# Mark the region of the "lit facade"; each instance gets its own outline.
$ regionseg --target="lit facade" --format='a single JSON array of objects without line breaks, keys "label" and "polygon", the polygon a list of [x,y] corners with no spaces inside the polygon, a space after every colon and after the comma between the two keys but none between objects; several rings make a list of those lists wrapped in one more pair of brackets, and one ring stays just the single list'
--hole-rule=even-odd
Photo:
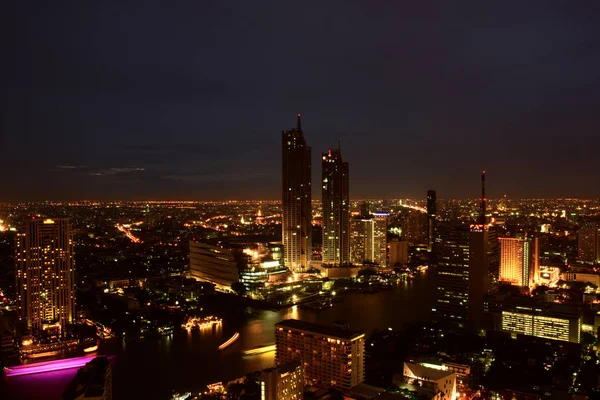
[{"label": "lit facade", "polygon": [[350,226],[351,237],[350,246],[351,252],[350,259],[352,264],[357,265],[362,265],[365,263],[374,263],[374,244],[375,240],[374,236],[375,226],[374,228],[375,223],[374,219],[369,217],[356,217],[351,219]]},{"label": "lit facade", "polygon": [[229,250],[214,246],[194,241],[190,241],[190,271],[191,277],[197,280],[211,282],[221,289],[230,289],[233,282],[238,282],[239,276],[239,269],[233,253]]},{"label": "lit facade", "polygon": [[600,227],[583,227],[578,232],[578,260],[582,262],[591,263],[600,263]]},{"label": "lit facade", "polygon": [[343,162],[340,149],[331,149],[326,153],[322,154],[322,197],[323,219],[322,259],[323,265],[334,266],[340,266],[350,264],[350,237],[349,194],[349,168],[347,162]]},{"label": "lit facade", "polygon": [[282,132],[282,237],[284,252],[284,265],[296,273],[308,269],[312,258],[312,227],[311,196],[311,148],[306,143],[301,127],[300,115],[298,115],[297,128],[286,132]]},{"label": "lit facade", "polygon": [[39,332],[47,328],[60,328],[63,332],[66,325],[75,322],[75,284],[73,234],[69,220],[65,218],[51,220],[33,219],[26,221],[16,237],[16,275],[17,309],[20,319],[26,322],[27,327],[34,332]]},{"label": "lit facade", "polygon": [[538,256],[539,242],[537,238],[499,238],[500,250],[500,281],[507,282],[513,285],[522,286],[531,286],[536,282],[539,271],[538,264],[539,266]]},{"label": "lit facade", "polygon": [[437,213],[437,209],[436,194],[435,190],[428,190],[427,195],[427,246],[428,252],[432,252],[435,239],[435,228]]},{"label": "lit facade", "polygon": [[364,355],[365,335],[361,332],[352,331],[340,327],[321,325],[298,320],[285,320],[276,324],[275,338],[276,342],[276,365],[280,366],[295,360],[300,361],[304,369],[306,384],[320,383],[341,389],[348,389],[361,383],[364,379]]},{"label": "lit facade", "polygon": [[542,303],[526,298],[509,299],[498,297],[500,298],[487,300],[487,310],[493,314],[493,329],[508,332],[514,335],[521,334],[548,339],[580,343],[580,334],[582,326],[582,310],[577,307],[563,304]]},{"label": "lit facade", "polygon": [[403,239],[407,240],[413,244],[418,245],[427,243],[427,214],[417,210],[410,210],[403,221],[402,234]]},{"label": "lit facade", "polygon": [[298,361],[291,362],[274,368],[271,368],[261,371],[261,400],[303,400],[304,376],[304,370],[302,364]]},{"label": "lit facade", "polygon": [[373,258],[376,263],[383,267],[387,265],[387,229],[389,214],[387,213],[378,212],[373,214],[374,224],[374,253]]}]

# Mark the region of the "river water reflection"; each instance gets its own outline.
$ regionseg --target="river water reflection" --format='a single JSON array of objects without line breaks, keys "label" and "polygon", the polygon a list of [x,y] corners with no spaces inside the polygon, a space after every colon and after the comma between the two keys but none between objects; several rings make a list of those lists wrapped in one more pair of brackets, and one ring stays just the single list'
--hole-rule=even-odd
[{"label": "river water reflection", "polygon": [[[343,296],[342,301],[330,309],[319,311],[307,310],[296,307],[276,311],[260,311],[248,319],[237,321],[224,321],[221,327],[187,333],[182,332],[161,340],[127,344],[113,342],[101,349],[104,354],[113,354],[113,391],[115,399],[168,399],[172,390],[189,391],[200,391],[209,383],[231,380],[250,372],[270,367],[274,365],[274,352],[251,356],[243,356],[243,350],[274,343],[274,324],[284,319],[292,318],[327,324],[339,320],[345,320],[352,329],[359,329],[369,333],[374,329],[400,328],[405,322],[429,320],[435,289],[432,274],[427,274],[410,281],[402,282],[392,290],[382,291],[375,294],[351,293]],[[69,370],[40,375],[6,378],[0,390],[0,399],[60,399],[63,390],[77,370]],[[239,340],[220,352],[218,346],[232,336],[236,331],[240,333]]]}]

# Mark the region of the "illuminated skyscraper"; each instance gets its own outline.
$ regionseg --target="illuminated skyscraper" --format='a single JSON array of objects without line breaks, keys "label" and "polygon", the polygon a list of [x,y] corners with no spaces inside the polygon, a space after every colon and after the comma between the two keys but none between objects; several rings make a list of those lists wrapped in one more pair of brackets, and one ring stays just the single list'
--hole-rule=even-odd
[{"label": "illuminated skyscraper", "polygon": [[578,232],[578,260],[582,262],[593,263],[600,263],[600,227],[583,227]]},{"label": "illuminated skyscraper", "polygon": [[427,238],[428,252],[431,252],[433,250],[433,246],[435,239],[435,225],[437,213],[436,193],[435,190],[428,190],[427,195]]},{"label": "illuminated skyscraper", "polygon": [[500,281],[507,282],[513,285],[522,286],[532,286],[536,278],[537,253],[536,251],[538,238],[499,238],[500,250]]},{"label": "illuminated skyscraper", "polygon": [[349,170],[347,162],[343,162],[340,148],[330,150],[322,155],[322,197],[323,219],[323,231],[322,254],[323,265],[336,266],[346,265],[350,262],[349,197]]},{"label": "illuminated skyscraper", "polygon": [[16,274],[17,308],[19,317],[35,334],[47,329],[64,331],[65,326],[75,322],[75,281],[73,235],[70,223],[66,217],[52,220],[33,219],[26,221],[17,234],[16,241]]},{"label": "illuminated skyscraper", "polygon": [[311,148],[307,146],[301,127],[301,117],[298,113],[297,128],[286,132],[282,132],[282,238],[284,249],[284,264],[293,271],[301,271],[309,268],[312,255],[312,240],[311,236],[312,230],[311,197]]}]

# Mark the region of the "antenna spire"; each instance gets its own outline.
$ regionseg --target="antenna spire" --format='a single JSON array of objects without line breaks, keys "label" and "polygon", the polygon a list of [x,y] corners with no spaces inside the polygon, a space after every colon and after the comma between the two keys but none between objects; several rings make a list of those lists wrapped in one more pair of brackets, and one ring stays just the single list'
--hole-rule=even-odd
[{"label": "antenna spire", "polygon": [[483,170],[481,176],[481,191],[480,210],[478,223],[483,224],[487,223],[486,222],[486,205],[485,184],[486,172],[487,171]]},{"label": "antenna spire", "polygon": [[301,115],[299,112],[297,115],[297,130],[301,132]]}]

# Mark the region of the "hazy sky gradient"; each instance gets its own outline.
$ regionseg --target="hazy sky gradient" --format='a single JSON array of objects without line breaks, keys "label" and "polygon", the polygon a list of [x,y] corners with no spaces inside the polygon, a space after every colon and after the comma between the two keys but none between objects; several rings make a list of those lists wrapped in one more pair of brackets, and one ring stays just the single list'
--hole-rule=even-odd
[{"label": "hazy sky gradient", "polygon": [[487,169],[489,197],[600,196],[600,3],[596,1],[529,2],[513,1],[427,2],[374,1],[190,1],[168,2],[131,0],[115,2],[20,2],[3,6],[3,36],[2,87],[3,113],[0,146],[0,200],[67,199],[275,199],[280,197],[281,130],[295,127],[296,113],[302,113],[305,138],[313,150],[313,198],[320,199],[320,153],[341,140],[344,159],[350,163],[351,197],[424,197],[428,188],[436,189],[440,198],[478,196],[479,170]]}]

